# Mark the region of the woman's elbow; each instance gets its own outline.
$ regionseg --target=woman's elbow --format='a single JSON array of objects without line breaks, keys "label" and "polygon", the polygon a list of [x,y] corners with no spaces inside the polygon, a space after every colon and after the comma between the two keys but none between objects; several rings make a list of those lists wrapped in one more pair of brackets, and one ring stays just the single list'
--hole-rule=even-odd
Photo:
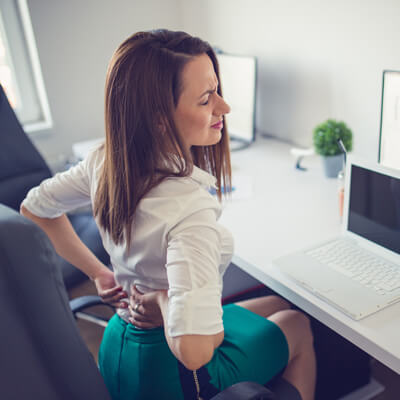
[{"label": "woman's elbow", "polygon": [[210,348],[206,349],[202,349],[201,352],[182,352],[180,356],[180,362],[189,370],[195,371],[199,369],[211,361],[214,353],[214,349],[210,347]]},{"label": "woman's elbow", "polygon": [[196,370],[210,362],[214,354],[214,349],[221,344],[224,335],[222,331],[218,334],[209,336],[193,335],[189,335],[185,337],[182,337],[179,343],[179,359],[186,368],[190,370]]},{"label": "woman's elbow", "polygon": [[36,223],[40,220],[39,217],[36,216],[29,211],[26,207],[21,204],[20,207],[20,214]]},{"label": "woman's elbow", "polygon": [[24,216],[26,216],[27,212],[27,210],[21,203],[20,208],[20,214]]}]

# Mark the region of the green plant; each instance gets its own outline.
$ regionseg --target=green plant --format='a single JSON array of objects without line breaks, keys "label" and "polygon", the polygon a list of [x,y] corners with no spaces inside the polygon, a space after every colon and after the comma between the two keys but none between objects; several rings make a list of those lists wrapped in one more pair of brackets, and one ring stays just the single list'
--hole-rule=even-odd
[{"label": "green plant", "polygon": [[342,151],[337,143],[338,139],[341,139],[347,151],[352,151],[352,131],[348,128],[344,122],[340,122],[330,119],[316,126],[313,131],[313,142],[316,153],[317,153],[323,156],[333,156],[342,153]]}]

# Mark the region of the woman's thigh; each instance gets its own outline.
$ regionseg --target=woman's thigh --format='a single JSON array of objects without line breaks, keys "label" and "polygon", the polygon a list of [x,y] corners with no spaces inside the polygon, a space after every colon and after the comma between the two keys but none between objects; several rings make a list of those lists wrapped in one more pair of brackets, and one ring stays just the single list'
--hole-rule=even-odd
[{"label": "woman's thigh", "polygon": [[313,341],[313,336],[309,318],[301,312],[296,310],[283,310],[277,312],[269,317],[268,319],[280,327],[286,338],[289,349],[289,361],[299,354],[304,347],[305,346],[312,345]]},{"label": "woman's thigh", "polygon": [[289,361],[299,353],[302,346],[313,343],[313,338],[309,320],[302,312],[290,309],[290,303],[278,296],[270,295],[238,302],[236,304],[270,320],[279,326],[285,336],[289,350]]},{"label": "woman's thigh", "polygon": [[225,305],[223,315],[225,334],[224,341],[216,350],[212,359],[207,368],[212,379],[211,383],[220,390],[235,383],[242,381],[254,381],[264,385],[286,366],[289,354],[285,336],[279,327],[271,321],[247,309],[236,304]]},{"label": "woman's thigh", "polygon": [[269,295],[242,301],[235,303],[236,304],[266,318],[279,311],[284,310],[290,309],[290,303],[278,296],[274,295]]}]

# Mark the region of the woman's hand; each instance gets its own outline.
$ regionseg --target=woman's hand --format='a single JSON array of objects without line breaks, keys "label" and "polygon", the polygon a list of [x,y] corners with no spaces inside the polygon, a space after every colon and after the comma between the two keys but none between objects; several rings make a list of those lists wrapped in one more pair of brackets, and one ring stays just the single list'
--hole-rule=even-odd
[{"label": "woman's hand", "polygon": [[163,326],[163,320],[159,304],[160,297],[166,297],[166,290],[161,290],[143,294],[135,286],[131,286],[131,294],[129,304],[129,308],[130,316],[129,321],[138,328],[149,329]]},{"label": "woman's hand", "polygon": [[122,290],[122,287],[116,284],[114,273],[106,267],[100,274],[98,274],[94,280],[97,289],[98,295],[102,298],[103,302],[110,304],[117,308],[128,308],[128,303],[120,300],[127,298],[128,296],[126,292]]}]

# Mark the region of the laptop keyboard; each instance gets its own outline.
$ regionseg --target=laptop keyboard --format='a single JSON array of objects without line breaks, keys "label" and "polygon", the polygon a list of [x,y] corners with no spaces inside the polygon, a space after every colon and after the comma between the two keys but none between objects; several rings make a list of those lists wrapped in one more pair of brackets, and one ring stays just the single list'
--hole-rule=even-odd
[{"label": "laptop keyboard", "polygon": [[310,250],[306,254],[312,257],[340,273],[356,281],[365,287],[369,288],[382,295],[384,295],[392,292],[400,287],[400,268],[396,265],[385,261],[362,248],[355,246],[344,240],[338,240],[329,243],[318,248]]}]

